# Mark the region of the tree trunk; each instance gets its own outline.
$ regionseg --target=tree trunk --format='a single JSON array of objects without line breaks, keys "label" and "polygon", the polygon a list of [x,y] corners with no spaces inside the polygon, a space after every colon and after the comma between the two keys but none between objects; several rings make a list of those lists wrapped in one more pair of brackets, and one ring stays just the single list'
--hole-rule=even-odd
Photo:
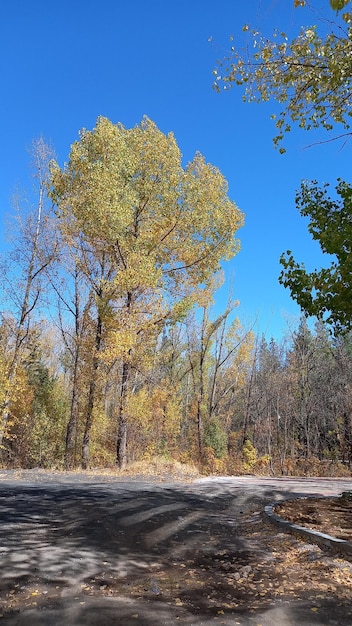
[{"label": "tree trunk", "polygon": [[[128,361],[124,360],[122,366],[121,386],[118,413],[118,426],[116,463],[120,469],[124,469],[127,463],[127,441],[128,419],[126,412],[126,401],[128,381],[131,367]],[[130,314],[133,300],[132,293],[128,292],[126,300],[126,309],[128,314]],[[136,229],[135,233],[137,233],[138,228],[138,224],[136,224]],[[130,358],[131,354],[131,350],[129,350],[128,355]]]},{"label": "tree trunk", "polygon": [[343,461],[352,467],[352,420],[351,415],[348,411],[344,411],[343,416],[344,439],[343,454]]},{"label": "tree trunk", "polygon": [[202,412],[201,401],[197,400],[197,424],[198,442],[198,446],[199,456],[202,460],[204,451],[203,438],[204,425],[203,424],[203,417]]},{"label": "tree trunk", "polygon": [[99,355],[102,339],[102,320],[100,314],[98,313],[95,341],[95,350],[93,360],[91,378],[89,388],[87,414],[82,446],[82,469],[88,469],[89,463],[89,454],[90,436],[93,419],[93,414],[96,392],[97,378],[99,363]]},{"label": "tree trunk", "polygon": [[128,382],[130,370],[130,364],[125,361],[122,367],[122,373],[121,386],[120,399],[118,413],[118,425],[117,448],[117,452],[116,463],[120,469],[124,469],[127,463],[127,431],[128,427],[125,403],[126,399]]},{"label": "tree trunk", "polygon": [[[72,389],[70,413],[66,434],[65,450],[64,465],[66,470],[69,470],[76,466],[77,442],[77,436],[78,416],[79,404],[78,385],[81,345],[81,330],[80,307],[79,284],[79,275],[76,269],[75,276],[75,298],[73,311],[75,320],[75,329],[74,360],[72,376]],[[62,332],[64,333],[63,327]]]},{"label": "tree trunk", "polygon": [[78,390],[77,385],[78,363],[78,358],[75,361],[75,367],[73,376],[72,387],[71,408],[69,421],[67,426],[64,464],[66,470],[74,469],[76,462],[76,446],[78,415]]},{"label": "tree trunk", "polygon": [[255,345],[255,350],[253,359],[253,363],[251,369],[250,376],[247,387],[246,400],[244,415],[242,433],[242,445],[244,445],[248,438],[248,434],[249,424],[250,419],[251,407],[252,393],[254,385],[254,378],[257,359],[258,353],[258,344]]}]

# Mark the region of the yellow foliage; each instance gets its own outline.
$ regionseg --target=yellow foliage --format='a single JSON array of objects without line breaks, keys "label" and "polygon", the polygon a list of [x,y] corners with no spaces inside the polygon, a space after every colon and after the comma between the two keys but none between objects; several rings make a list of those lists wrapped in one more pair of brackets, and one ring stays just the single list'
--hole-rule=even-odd
[{"label": "yellow foliage", "polygon": [[114,420],[104,409],[104,403],[100,401],[101,402],[96,402],[93,413],[92,427],[90,433],[90,467],[103,467],[114,466],[116,463],[116,437],[112,436],[112,432],[114,432]]},{"label": "yellow foliage", "polygon": [[[148,117],[133,129],[126,129],[120,124],[115,124],[100,116],[93,131],[82,130],[79,140],[72,145],[68,164],[63,170],[55,163],[51,170],[51,196],[57,205],[63,231],[72,247],[83,239],[95,255],[103,255],[116,265],[109,278],[110,285],[101,284],[107,297],[116,302],[116,340],[114,344],[118,356],[132,348],[135,338],[132,331],[145,333],[144,321],[148,320],[150,326],[165,316],[173,316],[173,309],[185,299],[186,310],[189,304],[188,298],[201,289],[218,269],[220,260],[230,259],[237,251],[239,246],[234,234],[243,223],[243,215],[229,198],[227,182],[217,168],[206,163],[202,155],[197,154],[184,170],[182,166],[181,154],[172,132],[165,136]],[[122,329],[127,323],[126,337],[122,339]],[[82,266],[82,270],[87,273],[90,268]]]},{"label": "yellow foliage", "polygon": [[8,363],[3,354],[0,354],[0,406],[4,407],[8,398],[11,398],[10,412],[6,424],[4,432],[4,440],[16,439],[19,435],[19,431],[24,432],[29,417],[33,395],[33,391],[29,384],[26,371],[21,367],[17,367],[15,375],[11,381],[9,381],[9,370]]},{"label": "yellow foliage", "polygon": [[[99,358],[109,365],[120,359],[131,373],[132,368],[145,373],[152,367],[156,338],[165,322],[181,319],[208,288],[213,275],[220,269],[220,261],[232,259],[240,247],[235,233],[243,224],[243,215],[228,195],[228,185],[221,172],[198,153],[184,169],[182,156],[172,132],[164,135],[147,116],[135,128],[127,129],[100,116],[93,131],[82,130],[79,140],[72,145],[67,165],[62,169],[55,163],[51,166],[50,196],[56,205],[62,233],[77,260],[77,266],[93,290],[104,333],[104,350],[99,348]],[[149,436],[151,447],[174,439],[179,429],[180,413],[173,391],[165,396],[160,388],[154,391],[144,388],[128,394],[123,409],[124,418],[140,425],[141,432]]]},{"label": "yellow foliage", "polygon": [[243,466],[245,471],[252,471],[256,464],[258,459],[257,455],[257,451],[250,440],[248,438],[244,443],[242,451],[244,459]]},{"label": "yellow foliage", "polygon": [[22,367],[17,367],[15,380],[11,392],[11,414],[15,424],[17,421],[23,423],[28,416],[33,398],[33,391],[29,384],[27,373]]},{"label": "yellow foliage", "polygon": [[[180,407],[178,399],[173,391],[163,386],[158,386],[151,389],[144,387],[136,392],[127,394],[126,403],[126,411],[130,424],[138,433],[139,438],[143,438],[143,444],[144,454],[153,455],[159,452],[170,452],[176,447],[176,439],[179,434],[181,420]],[[131,442],[132,447],[135,444]]]},{"label": "yellow foliage", "polygon": [[7,383],[8,375],[8,365],[4,356],[2,352],[0,352],[0,406],[3,406],[5,402],[6,396]]}]

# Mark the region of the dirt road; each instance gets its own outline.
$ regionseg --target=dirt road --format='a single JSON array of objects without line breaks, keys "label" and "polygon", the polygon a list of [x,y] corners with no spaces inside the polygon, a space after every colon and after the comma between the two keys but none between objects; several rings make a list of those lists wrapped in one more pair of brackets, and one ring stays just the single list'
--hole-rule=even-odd
[{"label": "dirt road", "polygon": [[155,481],[122,479],[99,475],[32,472],[15,473],[0,471],[0,551],[1,571],[0,594],[0,625],[21,626],[151,626],[239,624],[270,626],[334,624],[340,626],[352,626],[352,563],[324,552],[319,548],[278,532],[266,522],[263,513],[264,505],[284,498],[308,494],[337,495],[352,488],[352,481],[329,479],[213,478],[186,483],[159,483]]}]

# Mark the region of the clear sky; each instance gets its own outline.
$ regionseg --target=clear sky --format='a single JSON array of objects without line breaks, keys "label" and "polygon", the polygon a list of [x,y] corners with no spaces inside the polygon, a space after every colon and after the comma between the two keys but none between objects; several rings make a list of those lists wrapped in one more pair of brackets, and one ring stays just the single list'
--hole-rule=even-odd
[{"label": "clear sky", "polygon": [[[230,196],[246,215],[246,225],[237,233],[242,243],[241,252],[225,266],[226,282],[216,297],[217,307],[225,306],[229,287],[240,302],[238,316],[245,325],[256,322],[256,331],[279,338],[298,320],[299,309],[291,300],[289,294],[278,282],[280,253],[288,249],[310,269],[321,264],[319,249],[306,232],[306,224],[295,208],[294,197],[302,179],[314,179],[335,184],[337,176],[349,180],[349,148],[343,149],[336,143],[305,149],[315,139],[311,134],[293,131],[286,144],[287,154],[281,155],[273,148],[272,140],[275,130],[269,115],[275,110],[271,104],[244,104],[240,88],[218,94],[212,90],[213,72],[217,58],[222,58],[228,49],[230,35],[243,37],[241,28],[244,23],[260,27],[269,36],[275,27],[295,34],[301,25],[311,25],[315,22],[306,10],[293,9],[293,0],[148,0],[2,0],[0,10],[0,47],[2,95],[0,99],[2,147],[0,198],[1,213],[0,236],[4,230],[5,216],[11,209],[11,197],[16,187],[25,187],[29,184],[29,156],[27,151],[33,140],[41,135],[54,146],[60,165],[67,159],[71,144],[77,139],[80,128],[92,129],[99,114],[131,128],[146,114],[164,132],[173,131],[186,163],[198,151],[221,170],[229,182]],[[328,12],[328,0],[313,0],[312,4]]]}]

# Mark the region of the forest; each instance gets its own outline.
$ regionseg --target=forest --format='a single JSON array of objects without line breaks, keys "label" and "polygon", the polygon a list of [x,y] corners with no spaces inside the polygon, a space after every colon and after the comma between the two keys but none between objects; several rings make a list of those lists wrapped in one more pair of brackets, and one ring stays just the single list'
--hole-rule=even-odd
[{"label": "forest", "polygon": [[203,472],[227,474],[258,473],[281,475],[351,475],[352,462],[352,331],[334,334],[329,324],[318,318],[313,328],[303,313],[298,325],[280,342],[257,335],[236,317],[236,301],[231,300],[222,312],[215,311],[213,297],[222,280],[221,263],[233,257],[240,247],[236,235],[245,218],[228,196],[226,179],[199,154],[184,168],[174,135],[165,135],[147,118],[131,130],[100,117],[93,131],[82,130],[79,140],[72,145],[68,163],[61,169],[51,148],[40,138],[34,142],[32,153],[36,198],[34,204],[17,195],[9,245],[3,260],[0,339],[1,466],[5,467],[73,469],[78,468],[124,468],[134,462],[159,458],[193,464]]}]

